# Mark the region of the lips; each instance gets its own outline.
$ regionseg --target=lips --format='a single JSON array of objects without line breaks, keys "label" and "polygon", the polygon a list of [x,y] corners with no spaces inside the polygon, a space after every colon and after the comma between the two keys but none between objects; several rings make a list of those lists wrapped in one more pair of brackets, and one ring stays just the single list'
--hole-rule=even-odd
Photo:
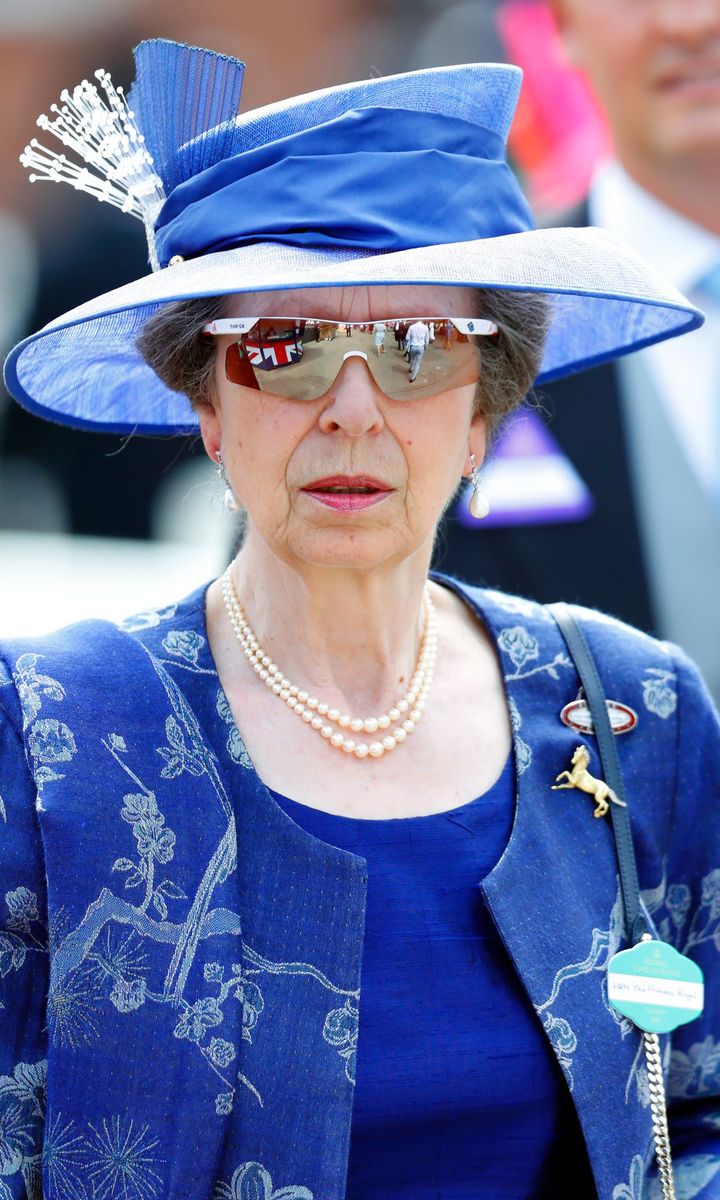
[{"label": "lips", "polygon": [[316,480],[302,488],[302,492],[326,507],[344,512],[355,511],[369,507],[386,499],[393,493],[394,489],[382,481],[372,477],[362,475],[354,476],[337,475]]},{"label": "lips", "polygon": [[702,60],[669,69],[659,75],[657,81],[659,88],[666,90],[702,89],[704,87],[716,87],[720,82],[720,64],[714,60]]}]

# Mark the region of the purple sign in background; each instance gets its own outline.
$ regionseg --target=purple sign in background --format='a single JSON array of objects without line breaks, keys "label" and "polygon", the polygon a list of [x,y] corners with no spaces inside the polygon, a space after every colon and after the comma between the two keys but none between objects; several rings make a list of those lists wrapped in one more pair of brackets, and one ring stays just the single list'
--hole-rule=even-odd
[{"label": "purple sign in background", "polygon": [[480,531],[487,527],[569,522],[586,519],[594,510],[593,498],[574,466],[560,448],[540,417],[533,411],[523,407],[505,428],[482,471],[481,486],[490,501],[490,514],[480,522],[469,511],[471,491],[469,484],[461,491],[452,514],[464,526]]}]

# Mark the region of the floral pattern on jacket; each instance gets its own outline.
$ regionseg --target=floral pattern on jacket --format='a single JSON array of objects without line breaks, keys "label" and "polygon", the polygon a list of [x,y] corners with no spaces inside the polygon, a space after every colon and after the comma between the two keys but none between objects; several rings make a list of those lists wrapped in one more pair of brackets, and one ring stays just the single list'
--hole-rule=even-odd
[{"label": "floral pattern on jacket", "polygon": [[[0,1066],[0,1200],[46,1195],[48,1200],[155,1200],[342,1200],[362,1007],[359,989],[365,883],[364,862],[310,838],[277,808],[256,776],[209,657],[199,592],[182,604],[127,620],[120,631],[98,622],[7,650],[0,685],[1,740],[0,875],[5,916],[0,926],[0,1002],[17,1033],[9,1040],[19,1057]],[[507,851],[483,885],[484,895],[571,1087],[602,1200],[632,1200],[653,1192],[648,1095],[637,1031],[607,1004],[605,968],[624,937],[612,839],[580,793],[553,793],[548,786],[567,762],[579,735],[560,724],[558,711],[578,693],[574,666],[548,612],[527,601],[468,589],[463,593],[496,638],[508,690],[519,787],[517,816]],[[626,737],[622,751],[646,903],[662,935],[700,961],[710,982],[717,968],[720,873],[716,813],[705,795],[720,774],[716,726],[691,666],[668,648],[590,612],[580,615],[611,694],[642,713],[638,730]],[[718,1153],[718,1024],[714,999],[703,1018],[674,1034],[669,1071],[673,1123],[687,1149],[675,1164],[682,1195],[714,1195]],[[700,803],[708,817],[702,846],[690,838]],[[321,1162],[311,1149],[320,1137],[328,1149]],[[700,739],[706,755],[701,761],[690,744]],[[168,1130],[167,1096],[173,1096],[172,1130]],[[105,663],[113,663],[112,688],[106,686]],[[674,788],[676,762],[682,771],[683,789]]]}]

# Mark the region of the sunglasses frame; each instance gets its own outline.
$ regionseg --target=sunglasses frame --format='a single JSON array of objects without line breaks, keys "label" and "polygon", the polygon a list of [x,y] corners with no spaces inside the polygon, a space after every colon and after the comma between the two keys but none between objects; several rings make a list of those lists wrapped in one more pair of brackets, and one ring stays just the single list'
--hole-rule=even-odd
[{"label": "sunglasses frame", "polygon": [[420,321],[427,323],[440,323],[449,320],[459,332],[465,335],[495,337],[499,332],[499,326],[488,319],[442,316],[388,317],[362,321],[344,321],[314,316],[297,316],[273,315],[265,317],[242,317],[222,318],[207,323],[202,327],[201,332],[212,336],[222,336],[235,333],[240,334],[248,333],[261,320],[273,320],[300,323],[314,322],[325,325],[360,327],[367,325],[384,324],[391,326],[399,322],[404,324]]},{"label": "sunglasses frame", "polygon": [[[351,329],[366,332],[381,323],[391,330],[399,323],[408,328],[419,321],[427,325],[433,323],[441,329],[449,321],[463,340],[469,341],[471,337],[496,337],[500,331],[494,322],[483,318],[454,316],[426,317],[419,316],[380,318],[362,321],[343,321],[318,317],[306,317],[274,315],[265,317],[245,316],[216,319],[203,325],[201,332],[211,336],[234,336],[234,340],[228,348],[226,356],[225,373],[230,382],[239,384],[244,381],[231,372],[230,357],[233,351],[243,358],[242,339],[264,322],[285,324],[294,328],[314,326],[318,329],[332,327],[335,331]],[[377,378],[366,351],[354,349],[343,355],[343,360],[355,356],[363,358],[369,366],[376,383],[390,399],[400,401],[418,393],[415,388],[389,388],[386,381]],[[282,390],[275,394],[298,400],[311,400],[319,398],[321,394],[306,396]],[[258,387],[263,391],[274,392],[273,388],[264,388],[260,383],[258,372],[251,367]],[[416,376],[411,376],[412,384]]]}]

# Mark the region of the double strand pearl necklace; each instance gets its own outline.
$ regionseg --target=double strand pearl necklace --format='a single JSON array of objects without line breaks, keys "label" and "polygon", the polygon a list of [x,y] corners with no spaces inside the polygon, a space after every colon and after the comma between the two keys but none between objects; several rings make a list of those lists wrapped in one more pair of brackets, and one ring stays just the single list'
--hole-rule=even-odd
[{"label": "double strand pearl necklace", "polygon": [[[294,685],[265,652],[257,640],[237,597],[230,566],[223,575],[222,590],[226,610],[237,639],[253,670],[272,692],[333,747],[359,759],[378,758],[402,744],[413,731],[422,717],[432,680],[437,651],[437,619],[427,584],[423,592],[424,624],[418,659],[408,690],[387,712],[378,717],[354,717],[320,701],[306,690]],[[356,734],[382,732],[381,739],[370,742],[352,739],[345,731]]]}]

